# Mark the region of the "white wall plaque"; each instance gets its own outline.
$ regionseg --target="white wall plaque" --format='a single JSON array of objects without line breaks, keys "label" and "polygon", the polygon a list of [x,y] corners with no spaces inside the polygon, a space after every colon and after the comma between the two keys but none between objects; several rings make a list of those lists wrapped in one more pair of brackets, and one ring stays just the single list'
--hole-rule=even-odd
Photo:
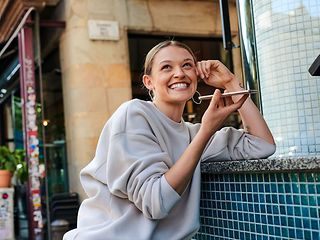
[{"label": "white wall plaque", "polygon": [[118,40],[120,39],[119,32],[119,23],[116,21],[96,20],[88,20],[88,26],[89,38],[93,40]]}]

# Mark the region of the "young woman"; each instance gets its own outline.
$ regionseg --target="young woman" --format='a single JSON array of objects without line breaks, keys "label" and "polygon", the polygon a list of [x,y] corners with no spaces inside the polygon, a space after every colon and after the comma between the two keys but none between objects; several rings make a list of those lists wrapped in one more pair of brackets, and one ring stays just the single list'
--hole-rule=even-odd
[{"label": "young woman", "polygon": [[[105,125],[100,136],[94,159],[81,171],[81,182],[88,196],[82,203],[79,211],[77,228],[65,234],[64,239],[92,239],[147,240],[152,239],[167,240],[190,239],[197,231],[199,227],[200,171],[200,161],[210,160],[226,160],[264,158],[274,153],[275,147],[273,137],[259,111],[247,95],[231,97],[223,101],[220,90],[216,90],[208,108],[203,116],[201,124],[193,124],[183,121],[182,116],[186,102],[196,93],[198,77],[207,84],[230,92],[242,90],[237,79],[223,64],[215,60],[210,60],[198,62],[189,47],[176,41],[165,41],[152,48],[146,58],[143,82],[153,97],[152,103],[135,99],[122,104]],[[236,109],[240,114],[246,131],[228,127],[220,129],[223,122]]]}]

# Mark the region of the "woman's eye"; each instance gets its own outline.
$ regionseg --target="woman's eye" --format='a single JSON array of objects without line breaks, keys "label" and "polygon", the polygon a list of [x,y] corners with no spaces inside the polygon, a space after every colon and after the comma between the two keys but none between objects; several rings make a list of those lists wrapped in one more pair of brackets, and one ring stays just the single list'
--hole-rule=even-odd
[{"label": "woman's eye", "polygon": [[194,66],[190,63],[185,63],[184,62],[183,67],[186,67],[189,68]]},{"label": "woman's eye", "polygon": [[165,65],[161,67],[161,70],[165,70],[170,69],[170,65]]}]

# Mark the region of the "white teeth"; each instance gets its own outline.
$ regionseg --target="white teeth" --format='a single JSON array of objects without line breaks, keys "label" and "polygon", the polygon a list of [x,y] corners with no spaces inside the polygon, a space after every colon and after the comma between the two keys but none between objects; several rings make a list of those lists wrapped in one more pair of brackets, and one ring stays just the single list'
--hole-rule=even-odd
[{"label": "white teeth", "polygon": [[187,88],[188,85],[185,83],[176,83],[170,86],[172,87],[169,88],[174,89],[182,89]]}]

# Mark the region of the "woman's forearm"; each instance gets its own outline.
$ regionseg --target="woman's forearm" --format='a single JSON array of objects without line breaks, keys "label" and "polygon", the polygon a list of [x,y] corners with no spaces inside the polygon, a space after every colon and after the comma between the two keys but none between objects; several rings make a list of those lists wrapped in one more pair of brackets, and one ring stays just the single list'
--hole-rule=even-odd
[{"label": "woman's forearm", "polygon": [[182,194],[188,185],[193,175],[195,169],[199,161],[203,151],[209,139],[209,134],[207,137],[199,131],[182,155],[178,160],[165,174],[166,180],[175,191],[180,195]]},{"label": "woman's forearm", "polygon": [[[269,128],[259,110],[250,98],[249,97],[246,101],[238,111],[241,117],[243,124],[244,129],[250,134],[261,138],[272,144],[275,144],[273,136]],[[233,81],[233,82],[226,86],[226,90],[229,92],[242,90],[238,82],[238,80]],[[232,97],[233,101],[237,101],[240,97],[241,96],[234,96]]]}]

